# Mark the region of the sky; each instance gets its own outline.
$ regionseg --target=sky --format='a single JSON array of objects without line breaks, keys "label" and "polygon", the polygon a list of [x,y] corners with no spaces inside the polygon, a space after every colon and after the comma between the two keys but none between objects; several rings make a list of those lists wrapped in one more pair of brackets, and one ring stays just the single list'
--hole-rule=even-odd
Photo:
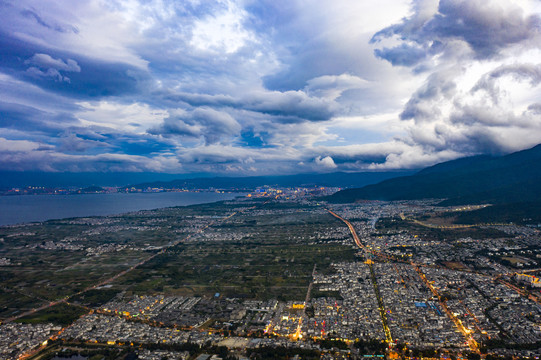
[{"label": "sky", "polygon": [[342,171],[414,169],[461,157],[482,154],[499,155],[531,147],[541,142],[541,0],[362,0],[307,1],[301,0],[0,0],[0,170],[60,172],[152,172],[185,174],[258,175]]}]

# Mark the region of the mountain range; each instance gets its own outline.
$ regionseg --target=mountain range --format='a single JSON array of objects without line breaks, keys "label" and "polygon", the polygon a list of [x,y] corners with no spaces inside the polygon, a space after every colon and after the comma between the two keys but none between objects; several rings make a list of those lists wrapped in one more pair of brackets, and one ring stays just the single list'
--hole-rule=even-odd
[{"label": "mountain range", "polygon": [[385,180],[379,183],[357,188],[342,190],[327,198],[331,202],[355,202],[363,200],[407,200],[431,198],[442,199],[441,205],[479,204],[483,203],[498,204],[505,204],[541,201],[541,144],[532,148],[502,156],[474,156],[441,163],[424,169],[412,175]]}]

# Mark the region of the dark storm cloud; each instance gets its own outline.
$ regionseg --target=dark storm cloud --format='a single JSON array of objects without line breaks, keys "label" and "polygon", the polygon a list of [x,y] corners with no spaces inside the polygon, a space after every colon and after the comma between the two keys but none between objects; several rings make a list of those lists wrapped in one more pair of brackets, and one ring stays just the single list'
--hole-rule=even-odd
[{"label": "dark storm cloud", "polygon": [[535,103],[528,106],[528,111],[532,112],[532,113],[537,115],[541,115],[541,103]]},{"label": "dark storm cloud", "polygon": [[70,113],[55,112],[51,113],[33,107],[12,103],[0,101],[0,128],[12,129],[32,133],[36,133],[47,134],[51,136],[55,136],[66,127],[67,124],[79,123]]},{"label": "dark storm cloud", "polygon": [[497,81],[504,76],[508,76],[517,82],[526,81],[533,87],[538,85],[541,81],[541,65],[527,64],[515,64],[513,65],[503,65],[484,75],[476,84],[472,89],[472,93],[482,90],[486,91],[491,97],[493,101],[497,103],[500,92],[497,85]]},{"label": "dark storm cloud", "polygon": [[405,44],[401,45],[396,47],[390,48],[376,49],[374,52],[377,57],[388,60],[392,65],[412,66],[418,63],[427,57],[426,50],[421,48],[417,46],[412,46]]},{"label": "dark storm cloud", "polygon": [[293,117],[315,121],[329,120],[337,110],[337,104],[325,99],[315,98],[309,96],[305,93],[301,91],[288,91],[286,92],[269,92],[247,97],[244,106],[246,109],[271,115],[287,117]]},{"label": "dark storm cloud", "polygon": [[155,95],[173,103],[178,102],[183,102],[195,107],[205,106],[212,107],[229,107],[235,109],[251,111],[269,115],[276,116],[279,121],[287,122],[312,121],[321,121],[328,120],[337,113],[339,107],[338,104],[329,99],[309,96],[305,91],[287,91],[285,92],[273,91],[264,92],[260,91],[252,94],[237,98],[226,95],[215,95],[183,93],[155,94]]},{"label": "dark storm cloud", "polygon": [[446,72],[437,72],[430,75],[424,85],[414,93],[405,106],[400,115],[401,120],[415,119],[418,121],[428,120],[429,121],[434,119],[439,113],[438,109],[427,104],[439,99],[452,97],[456,89],[456,84],[453,77],[454,71],[450,71]]},{"label": "dark storm cloud", "polygon": [[[443,51],[445,45],[454,40],[461,40],[468,44],[474,52],[476,58],[490,58],[509,46],[522,43],[540,37],[541,19],[536,15],[525,15],[519,7],[505,7],[494,1],[474,0],[440,0],[437,10],[430,16],[423,12],[429,7],[428,3],[434,3],[424,0],[418,0],[413,3],[414,13],[411,17],[403,19],[402,23],[385,28],[374,35],[371,41],[375,43],[386,38],[395,36],[402,40],[411,41],[424,46],[426,53],[436,50],[430,46],[435,42],[441,43],[438,50]],[[381,50],[376,50],[376,55],[389,61],[394,64],[404,65],[413,65],[412,59],[421,59],[420,48],[407,46],[403,44],[394,48]],[[396,63],[397,52],[402,58],[411,60],[409,64],[402,64]]]},{"label": "dark storm cloud", "polygon": [[207,144],[213,144],[230,138],[239,134],[241,129],[240,125],[232,116],[227,113],[218,111],[210,108],[198,108],[191,112],[187,112],[177,116],[167,118],[160,126],[149,130],[149,134],[168,136],[174,135],[188,137],[202,137]]},{"label": "dark storm cloud", "polygon": [[529,80],[531,86],[537,86],[541,81],[541,65],[535,64],[515,64],[513,65],[508,65],[502,66],[494,70],[488,74],[489,77],[497,79],[508,74],[518,80]]},{"label": "dark storm cloud", "polygon": [[72,126],[64,129],[59,144],[61,150],[67,150],[79,152],[87,152],[87,150],[94,149],[92,153],[100,153],[105,151],[113,153],[117,153],[143,156],[157,153],[168,152],[174,150],[174,144],[167,140],[161,139],[155,136],[147,134],[132,134],[123,132],[104,126],[94,126],[88,127]]},{"label": "dark storm cloud", "polygon": [[[174,158],[158,157],[132,156],[122,154],[75,155],[73,154],[65,154],[47,150],[39,151],[30,148],[19,151],[6,151],[1,148],[3,144],[0,138],[0,166],[4,170],[23,171],[72,172],[138,172],[142,171],[157,172],[163,172],[173,168],[180,169],[181,165]],[[12,142],[5,144],[12,147]]]},{"label": "dark storm cloud", "polygon": [[35,9],[25,9],[21,11],[21,15],[25,17],[35,19],[36,23],[48,29],[63,33],[72,32],[76,34],[80,31],[74,26],[66,24],[60,24],[53,21],[48,21],[42,18]]},{"label": "dark storm cloud", "polygon": [[100,141],[84,139],[79,137],[75,133],[66,134],[59,138],[59,143],[58,150],[63,152],[74,153],[83,153],[90,149],[98,147],[106,147],[109,145]]},{"label": "dark storm cloud", "polygon": [[81,106],[73,102],[73,100],[48,91],[28,82],[23,81],[10,76],[0,74],[0,98],[6,103],[18,104],[23,107],[34,108],[47,113],[70,114],[80,111]]},{"label": "dark storm cloud", "polygon": [[30,82],[42,88],[67,96],[84,99],[135,94],[148,78],[148,74],[141,70],[130,65],[93,59],[89,57],[60,50],[48,48],[34,43],[23,41],[8,34],[0,32],[0,46],[2,58],[0,62],[0,71],[10,74],[22,80]]},{"label": "dark storm cloud", "polygon": [[486,58],[495,54],[501,49],[513,44],[519,43],[539,35],[541,22],[538,15],[525,16],[520,8],[516,8],[509,11],[497,4],[493,5],[481,0],[441,0],[438,8],[439,12],[432,21],[426,24],[426,32],[434,34],[442,38],[456,38],[465,40],[475,51],[478,57]]},{"label": "dark storm cloud", "polygon": [[331,152],[330,154],[335,164],[339,165],[352,163],[368,165],[371,164],[384,164],[389,154],[388,152],[376,153],[371,153],[369,152],[365,153],[339,154],[334,154]]}]

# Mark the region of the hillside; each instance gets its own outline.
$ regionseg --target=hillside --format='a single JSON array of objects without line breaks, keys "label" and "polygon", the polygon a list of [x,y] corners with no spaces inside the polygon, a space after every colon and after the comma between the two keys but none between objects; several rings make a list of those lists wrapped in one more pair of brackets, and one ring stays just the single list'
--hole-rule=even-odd
[{"label": "hillside", "polygon": [[487,203],[500,204],[541,201],[541,192],[539,185],[541,178],[541,144],[529,149],[499,157],[479,156],[459,159],[438,164],[424,169],[413,175],[394,178],[360,188],[343,190],[327,198],[330,202],[354,202],[362,200],[407,200],[429,198],[447,199],[441,205],[456,205],[470,203]]}]

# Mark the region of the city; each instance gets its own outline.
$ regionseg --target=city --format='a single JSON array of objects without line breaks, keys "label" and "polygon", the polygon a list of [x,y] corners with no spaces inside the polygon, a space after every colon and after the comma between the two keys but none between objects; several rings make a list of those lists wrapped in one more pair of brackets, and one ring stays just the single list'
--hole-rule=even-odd
[{"label": "city", "polygon": [[[115,216],[52,221],[56,233],[66,226],[85,229],[58,240],[31,241],[45,232],[46,223],[2,227],[2,286],[9,298],[2,299],[2,356],[6,358],[35,356],[62,350],[98,352],[110,348],[136,353],[140,359],[193,358],[206,354],[219,358],[219,354],[241,359],[261,356],[263,349],[278,348],[300,358],[359,358],[384,356],[390,358],[447,357],[509,357],[532,358],[539,357],[541,306],[536,274],[541,251],[536,245],[540,234],[536,226],[500,225],[445,230],[410,220],[450,211],[436,206],[434,201],[367,202],[360,204],[329,204],[318,200],[309,192],[290,189],[273,189],[213,206],[207,205],[142,212]],[[45,269],[50,252],[82,257],[64,268],[37,273],[26,281],[10,279],[8,273],[32,272],[33,266],[23,261],[25,251],[34,251],[34,261]],[[144,243],[151,234],[163,234],[161,243]],[[67,280],[49,275],[70,273]],[[179,261],[186,263],[179,269],[170,266]],[[105,267],[113,271],[101,273]]]}]

